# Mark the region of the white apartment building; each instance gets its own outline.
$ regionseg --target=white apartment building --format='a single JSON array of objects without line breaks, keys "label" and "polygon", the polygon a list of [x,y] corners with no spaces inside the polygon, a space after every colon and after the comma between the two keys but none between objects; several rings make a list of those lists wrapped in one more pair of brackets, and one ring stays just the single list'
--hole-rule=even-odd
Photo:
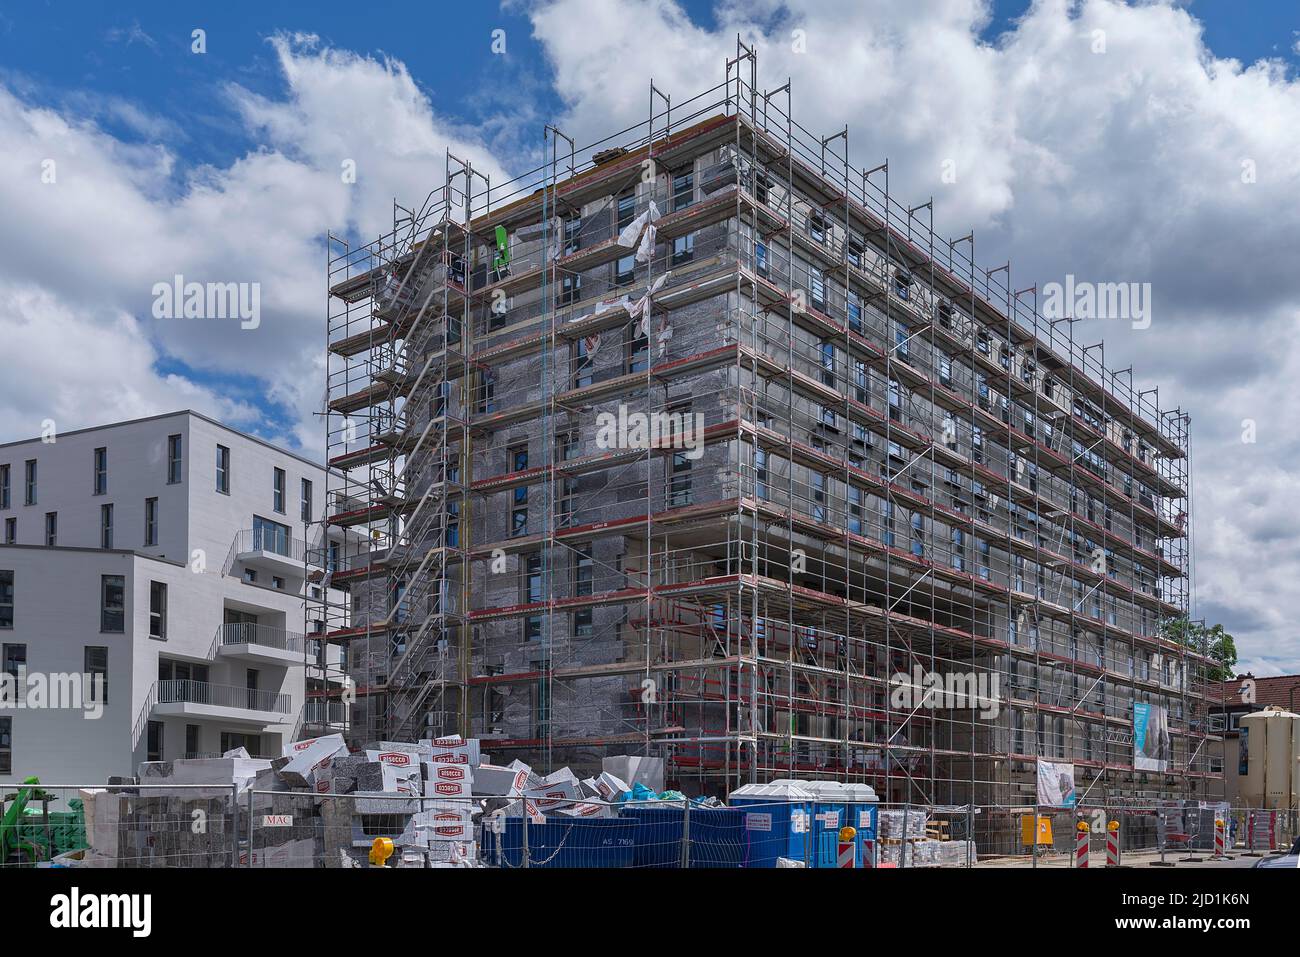
[{"label": "white apartment building", "polygon": [[[323,466],[189,410],[0,445],[0,682],[0,784],[37,774],[47,783],[94,783],[133,772],[140,761],[217,754],[242,745],[255,755],[279,755],[282,742],[314,723],[304,688],[320,683],[319,643],[304,633],[304,594],[320,587],[320,558],[330,553],[320,534],[325,482]],[[98,677],[106,687],[103,701],[92,690]]]}]

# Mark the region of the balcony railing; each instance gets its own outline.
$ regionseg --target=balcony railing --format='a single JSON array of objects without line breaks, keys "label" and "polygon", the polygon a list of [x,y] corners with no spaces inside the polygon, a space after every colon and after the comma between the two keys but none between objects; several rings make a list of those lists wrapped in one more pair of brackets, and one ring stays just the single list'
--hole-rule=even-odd
[{"label": "balcony railing", "polygon": [[297,563],[303,563],[307,555],[308,549],[306,541],[282,533],[274,529],[258,528],[237,531],[231,552],[235,555],[251,552],[260,551],[278,555]]},{"label": "balcony railing", "polygon": [[308,726],[316,727],[323,726],[336,726],[346,724],[348,716],[347,704],[340,701],[309,701],[304,705],[303,718],[303,723]]},{"label": "balcony railing", "polygon": [[225,623],[219,626],[214,645],[214,652],[223,646],[240,645],[253,645],[290,652],[299,655],[304,653],[304,636],[273,625],[240,622],[242,623]]},{"label": "balcony railing", "polygon": [[157,681],[155,704],[189,703],[245,710],[288,714],[290,710],[290,694],[272,692],[184,679],[168,679]]}]

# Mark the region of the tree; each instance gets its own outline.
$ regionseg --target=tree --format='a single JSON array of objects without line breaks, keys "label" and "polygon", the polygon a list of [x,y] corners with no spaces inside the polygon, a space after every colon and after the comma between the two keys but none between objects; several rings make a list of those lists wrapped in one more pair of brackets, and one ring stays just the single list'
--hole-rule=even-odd
[{"label": "tree", "polygon": [[1233,636],[1220,624],[1209,626],[1183,617],[1165,620],[1161,627],[1161,635],[1167,639],[1194,649],[1212,658],[1218,665],[1208,668],[1207,677],[1209,681],[1225,681],[1234,677],[1238,656]]}]

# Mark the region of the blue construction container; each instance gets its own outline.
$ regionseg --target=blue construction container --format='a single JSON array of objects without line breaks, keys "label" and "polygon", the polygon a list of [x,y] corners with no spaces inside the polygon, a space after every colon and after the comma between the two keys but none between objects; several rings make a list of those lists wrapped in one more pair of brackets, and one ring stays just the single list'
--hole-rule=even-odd
[{"label": "blue construction container", "polygon": [[[654,802],[627,802],[619,806],[619,816],[635,822],[633,866],[653,868],[677,868],[681,866],[685,809],[681,803]],[[742,855],[745,845],[744,812],[737,808],[705,808],[692,806],[689,813],[689,867],[694,868],[734,868],[742,866]]]},{"label": "blue construction container", "polygon": [[767,784],[749,784],[734,791],[729,795],[728,804],[741,810],[743,820],[740,866],[762,868],[775,867],[779,857],[809,863],[812,845],[809,839],[809,825],[815,797],[799,783],[786,781]]},{"label": "blue construction container", "polygon": [[[633,866],[636,821],[622,818],[571,818],[556,816],[547,818],[544,824],[528,823],[529,866],[557,868],[625,868]],[[484,828],[482,844],[486,863],[511,868],[521,867],[523,862],[523,832],[525,818],[506,818],[503,832],[495,833],[489,828]]]}]

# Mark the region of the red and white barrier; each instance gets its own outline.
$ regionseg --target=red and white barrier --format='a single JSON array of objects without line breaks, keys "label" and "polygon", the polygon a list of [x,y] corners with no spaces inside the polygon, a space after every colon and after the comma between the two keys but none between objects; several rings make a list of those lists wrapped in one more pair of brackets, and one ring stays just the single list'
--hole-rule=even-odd
[{"label": "red and white barrier", "polygon": [[1089,867],[1090,829],[1086,822],[1080,821],[1077,827],[1077,837],[1075,859],[1075,866],[1080,869]]},{"label": "red and white barrier", "polygon": [[1226,825],[1224,820],[1220,819],[1215,819],[1214,847],[1213,859],[1224,859],[1226,855],[1225,842],[1226,844]]},{"label": "red and white barrier", "polygon": [[1119,829],[1119,825],[1117,821],[1111,821],[1108,825],[1106,839],[1106,867],[1115,867],[1120,866],[1120,858],[1118,834]]},{"label": "red and white barrier", "polygon": [[852,869],[856,867],[856,848],[855,841],[857,830],[850,826],[846,826],[840,829],[838,836],[839,840],[837,851],[837,867]]}]

